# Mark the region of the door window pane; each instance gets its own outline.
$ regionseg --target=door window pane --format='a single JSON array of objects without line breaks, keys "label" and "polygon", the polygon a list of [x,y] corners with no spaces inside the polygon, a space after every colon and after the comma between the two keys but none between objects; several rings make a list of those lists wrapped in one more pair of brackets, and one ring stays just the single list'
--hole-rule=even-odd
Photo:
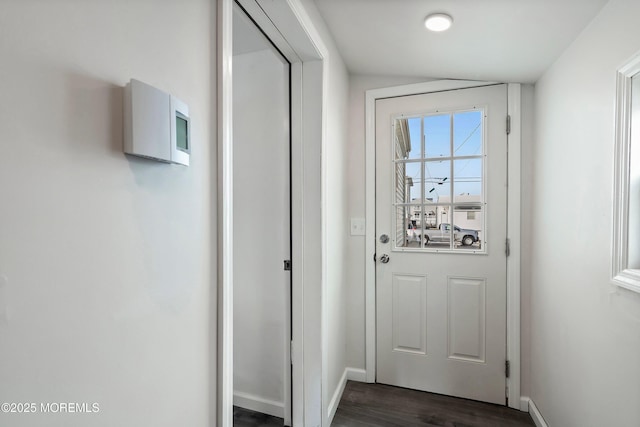
[{"label": "door window pane", "polygon": [[467,156],[482,155],[482,111],[473,110],[475,111],[462,112],[454,114],[454,136],[453,140],[454,146],[454,156]]},{"label": "door window pane", "polygon": [[424,197],[427,201],[439,203],[450,201],[451,189],[451,181],[450,177],[451,173],[451,160],[438,160],[436,161],[426,161],[424,164],[424,179],[425,183],[424,188]]},{"label": "door window pane", "polygon": [[424,227],[425,229],[436,228],[438,223],[439,223],[438,218],[439,207],[437,205],[426,202],[422,209],[423,215]]},{"label": "door window pane", "polygon": [[399,160],[414,159],[418,159],[422,158],[421,136],[421,117],[415,118],[399,118],[395,119],[394,128],[394,138],[395,142],[394,146],[395,150],[395,159]]},{"label": "door window pane", "polygon": [[473,158],[475,159],[454,160],[454,202],[482,202],[482,176],[483,178],[482,158]]},{"label": "door window pane", "polygon": [[420,237],[422,232],[422,227],[423,219],[421,215],[421,205],[409,205],[405,206],[398,206],[396,209],[396,230],[395,247],[397,247],[421,248],[421,241]]},{"label": "door window pane", "polygon": [[451,153],[451,114],[446,114],[444,115],[436,115],[424,117],[425,154],[425,158],[450,157]]},{"label": "door window pane", "polygon": [[484,224],[484,213],[482,207],[475,205],[454,205],[453,219],[455,236],[455,243],[454,248],[457,250],[476,251],[482,249],[484,236],[483,230]]},{"label": "door window pane", "polygon": [[422,187],[421,176],[421,163],[413,162],[396,162],[395,181],[395,198],[394,202],[397,204],[417,203],[421,202]]}]

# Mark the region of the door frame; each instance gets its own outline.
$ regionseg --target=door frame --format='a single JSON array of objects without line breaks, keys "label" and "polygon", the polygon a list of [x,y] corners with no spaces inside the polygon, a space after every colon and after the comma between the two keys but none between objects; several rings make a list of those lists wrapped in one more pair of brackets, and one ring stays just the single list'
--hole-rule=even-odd
[{"label": "door frame", "polygon": [[[510,243],[510,254],[507,258],[507,340],[506,357],[510,364],[510,373],[506,386],[509,407],[521,410],[520,381],[521,377],[520,330],[520,266],[521,178],[521,84],[508,84],[507,112],[511,119],[507,148],[508,152],[507,237]],[[366,381],[372,383],[376,381],[376,277],[374,257],[376,250],[375,217],[375,104],[378,99],[446,91],[492,85],[497,82],[486,82],[455,80],[440,80],[428,82],[370,90],[366,91],[365,108],[365,219],[366,223],[365,236],[365,363]]]},{"label": "door frame", "polygon": [[[295,426],[324,424],[321,410],[322,385],[318,378],[322,377],[324,357],[322,351],[322,306],[316,303],[323,298],[324,268],[322,261],[324,231],[322,209],[323,196],[321,183],[325,165],[321,161],[326,131],[327,65],[328,51],[300,0],[276,2],[265,0],[238,0],[238,2],[291,63],[290,91],[291,95],[291,254],[292,258],[291,329],[292,340],[290,354],[292,362],[291,397],[285,396],[285,414],[287,401],[291,402],[291,424]],[[233,423],[233,153],[232,116],[233,0],[218,0],[216,12],[217,30],[217,105],[217,195],[216,218],[217,228],[213,238],[217,241],[217,292],[213,303],[217,308],[217,314],[212,320],[215,347],[211,352],[215,361],[212,392],[215,397],[215,408],[211,422],[219,427],[232,427]]]}]

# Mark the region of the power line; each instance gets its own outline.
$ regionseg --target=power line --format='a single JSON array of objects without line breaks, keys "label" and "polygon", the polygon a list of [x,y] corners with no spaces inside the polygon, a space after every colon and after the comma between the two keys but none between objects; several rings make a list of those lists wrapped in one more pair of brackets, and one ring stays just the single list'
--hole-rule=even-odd
[{"label": "power line", "polygon": [[455,153],[459,150],[468,142],[475,132],[477,130],[478,130],[482,122],[480,121],[477,126],[473,129],[466,139],[462,142],[454,152],[453,154],[455,155]]}]

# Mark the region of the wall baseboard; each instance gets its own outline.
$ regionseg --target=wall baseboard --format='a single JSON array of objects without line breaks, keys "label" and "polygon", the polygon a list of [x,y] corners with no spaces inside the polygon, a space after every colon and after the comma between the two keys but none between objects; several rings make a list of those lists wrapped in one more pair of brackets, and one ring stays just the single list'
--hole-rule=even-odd
[{"label": "wall baseboard", "polygon": [[357,381],[360,382],[367,382],[366,379],[366,372],[364,369],[350,368],[346,368],[346,376],[347,380]]},{"label": "wall baseboard", "polygon": [[525,404],[528,409],[528,411],[536,426],[537,427],[549,427],[549,426],[544,419],[542,415],[535,404],[533,400],[528,397],[521,397],[521,410]]},{"label": "wall baseboard", "polygon": [[530,398],[526,396],[521,396],[520,403],[520,411],[527,412],[529,412],[529,406]]},{"label": "wall baseboard", "polygon": [[240,392],[234,392],[233,401],[234,405],[242,408],[262,413],[276,417],[284,418],[284,403],[266,399],[251,394]]},{"label": "wall baseboard", "polygon": [[345,368],[342,376],[334,392],[328,407],[328,425],[330,425],[335,415],[344,391],[347,381],[349,380],[361,382],[366,382],[366,371],[362,369],[352,368]]},{"label": "wall baseboard", "polygon": [[331,425],[336,412],[346,384],[347,380],[348,368],[345,368],[342,376],[334,392],[329,404],[327,417],[328,421],[327,425]]}]

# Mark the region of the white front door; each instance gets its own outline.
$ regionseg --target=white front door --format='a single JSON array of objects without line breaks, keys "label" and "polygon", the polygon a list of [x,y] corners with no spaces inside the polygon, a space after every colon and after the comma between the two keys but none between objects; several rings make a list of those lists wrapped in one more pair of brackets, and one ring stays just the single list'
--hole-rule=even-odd
[{"label": "white front door", "polygon": [[505,405],[506,313],[507,148],[506,118],[507,113],[507,84],[376,100],[376,323],[377,382]]}]

